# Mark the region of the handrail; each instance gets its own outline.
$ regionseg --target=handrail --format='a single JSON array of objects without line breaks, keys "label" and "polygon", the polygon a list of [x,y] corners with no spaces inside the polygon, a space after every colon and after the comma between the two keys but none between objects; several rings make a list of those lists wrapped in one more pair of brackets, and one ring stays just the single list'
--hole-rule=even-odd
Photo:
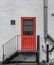
[{"label": "handrail", "polygon": [[6,44],[12,40],[15,36],[13,37],[4,44],[2,46]]},{"label": "handrail", "polygon": [[8,41],[4,44],[2,45],[3,49],[3,61],[12,54],[16,52],[17,50],[18,52],[18,41],[17,40],[19,39],[17,38],[21,36],[19,35],[17,35],[13,37]]},{"label": "handrail", "polygon": [[[21,44],[21,35],[17,35],[15,36],[8,41],[4,44],[3,44],[2,48],[3,46],[3,61],[8,58],[15,53],[19,51],[20,51],[20,50],[18,45]],[[28,39],[31,41],[33,39],[29,37]],[[27,42],[26,40],[25,44]],[[25,39],[26,39],[26,38],[25,37]],[[20,43],[19,44],[19,42],[20,42]]]},{"label": "handrail", "polygon": [[53,47],[47,52],[52,52],[54,49],[54,44]]},{"label": "handrail", "polygon": [[52,37],[48,34],[47,35],[47,40],[48,38],[50,42],[51,41],[54,45],[54,41]]}]

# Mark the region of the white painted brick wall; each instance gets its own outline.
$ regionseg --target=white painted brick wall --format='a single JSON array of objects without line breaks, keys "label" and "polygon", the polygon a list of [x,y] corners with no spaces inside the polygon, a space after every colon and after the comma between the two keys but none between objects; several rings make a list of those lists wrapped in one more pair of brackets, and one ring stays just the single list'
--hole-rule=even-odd
[{"label": "white painted brick wall", "polygon": [[[0,0],[0,62],[2,59],[2,51],[3,53],[1,45],[3,45],[3,44],[14,36],[17,35],[21,35],[21,17],[35,17],[38,19],[36,20],[37,26],[37,35],[40,35],[41,40],[40,43],[40,52],[41,50],[40,55],[40,61],[43,61],[41,60],[46,59],[46,55],[42,52],[41,46],[42,44],[45,45],[44,42],[44,17],[43,12],[44,10],[43,9],[44,5],[43,7],[44,3],[43,5],[43,0]],[[51,34],[53,37],[54,33],[52,32],[54,32],[52,28],[54,27],[52,25],[54,25],[53,23],[50,24],[50,22],[54,22],[53,21],[50,15],[51,8],[50,7],[50,5],[51,1],[53,1],[54,3],[54,0],[51,0],[50,0],[49,3],[49,10],[48,8],[49,14],[49,18],[48,16],[49,20],[48,18],[49,24],[50,25],[51,25],[52,26],[50,30],[50,26],[48,28],[49,32],[53,34]],[[14,19],[16,21],[16,25],[12,26],[10,24],[10,20],[11,20]],[[52,10],[54,10],[53,8]]]}]

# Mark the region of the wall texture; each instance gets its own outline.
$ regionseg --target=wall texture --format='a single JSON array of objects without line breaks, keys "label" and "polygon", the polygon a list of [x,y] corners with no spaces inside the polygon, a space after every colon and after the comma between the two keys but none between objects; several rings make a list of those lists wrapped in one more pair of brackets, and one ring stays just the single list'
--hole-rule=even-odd
[{"label": "wall texture", "polygon": [[[42,51],[41,45],[44,45],[45,47],[44,38],[44,17],[43,12],[44,14],[43,6],[44,8],[43,4],[44,6],[43,1],[44,0],[0,0],[0,61],[2,61],[2,56],[3,58],[2,54],[3,54],[2,46],[5,42],[6,44],[6,40],[7,41],[16,35],[21,35],[21,17],[36,17],[36,20],[37,24],[36,22],[37,26],[37,35],[40,35],[40,39],[41,37],[40,42],[40,61],[43,61],[41,60],[46,59],[46,56]],[[48,19],[49,17],[49,24],[50,26],[48,28],[50,33],[52,33],[52,37],[54,35],[53,31],[53,24],[50,22],[53,22],[52,17],[51,19],[50,10],[52,13],[50,6],[52,5],[50,4],[54,4],[50,2],[54,0],[50,0],[49,3],[49,11],[48,9],[49,13],[48,12],[49,16]],[[12,19],[16,21],[16,25],[12,26],[11,24],[10,26],[10,20],[12,20]],[[52,27],[50,27],[51,25]],[[51,30],[49,29],[51,28]],[[19,49],[20,51],[20,48]]]},{"label": "wall texture", "polygon": [[[54,39],[54,16],[51,15],[54,14],[54,0],[48,0],[48,32],[53,39]],[[50,56],[50,58],[54,58],[54,50]]]}]

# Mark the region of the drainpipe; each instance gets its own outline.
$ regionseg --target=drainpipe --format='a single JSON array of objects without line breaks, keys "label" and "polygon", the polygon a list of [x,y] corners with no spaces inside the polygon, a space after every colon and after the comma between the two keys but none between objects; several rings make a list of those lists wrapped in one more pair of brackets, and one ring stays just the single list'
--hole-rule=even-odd
[{"label": "drainpipe", "polygon": [[48,53],[49,49],[49,45],[45,43],[47,43],[47,39],[48,27],[47,28],[48,24],[48,0],[44,0],[44,38],[46,49],[47,52],[46,57],[47,64],[49,61],[49,51]]},{"label": "drainpipe", "polygon": [[44,0],[44,39],[46,44],[47,38],[47,30],[48,18],[48,0]]}]

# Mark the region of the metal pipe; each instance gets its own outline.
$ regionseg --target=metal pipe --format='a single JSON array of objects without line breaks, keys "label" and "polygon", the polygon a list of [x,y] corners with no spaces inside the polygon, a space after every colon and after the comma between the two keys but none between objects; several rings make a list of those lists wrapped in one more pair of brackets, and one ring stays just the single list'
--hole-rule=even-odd
[{"label": "metal pipe", "polygon": [[49,44],[47,44],[47,54],[46,59],[47,57],[47,62],[49,62]]},{"label": "metal pipe", "polygon": [[[47,36],[48,30],[47,24],[48,26],[48,0],[44,0],[44,40],[46,44],[47,40]],[[46,51],[47,49],[46,60],[48,63],[49,61],[49,54],[48,49],[49,51],[49,45],[46,45],[47,47]]]},{"label": "metal pipe", "polygon": [[45,44],[47,40],[47,26],[48,22],[47,24],[48,20],[48,0],[44,0],[44,34]]},{"label": "metal pipe", "polygon": [[4,44],[3,46],[3,63],[4,61]]},{"label": "metal pipe", "polygon": [[18,51],[18,34],[17,36],[17,53]]}]

